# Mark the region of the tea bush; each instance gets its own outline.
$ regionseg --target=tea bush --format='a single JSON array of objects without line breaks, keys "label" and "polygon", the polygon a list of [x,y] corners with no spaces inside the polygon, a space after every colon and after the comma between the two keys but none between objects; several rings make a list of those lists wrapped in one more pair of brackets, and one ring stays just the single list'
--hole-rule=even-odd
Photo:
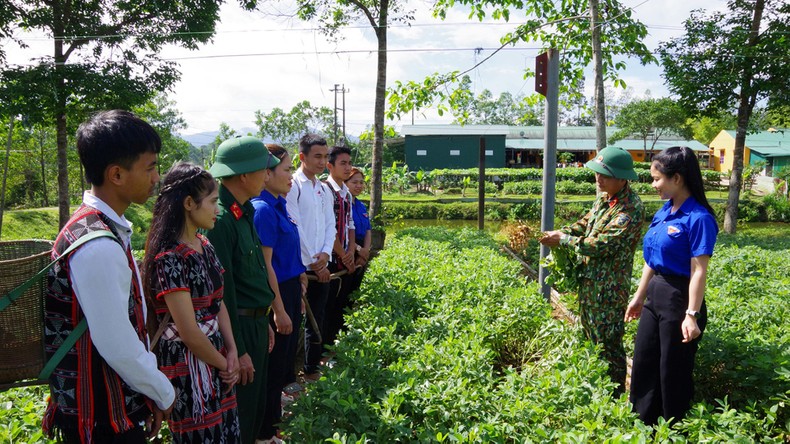
[{"label": "tea bush", "polygon": [[[664,422],[650,429],[635,418],[625,398],[612,400],[610,383],[595,348],[580,339],[579,330],[551,318],[549,306],[539,297],[535,284],[525,284],[518,274],[518,265],[500,255],[491,237],[469,230],[421,229],[403,230],[371,265],[353,311],[347,318],[348,328],[336,345],[335,365],[296,402],[284,430],[293,442],[537,442],[681,442],[782,441],[787,434],[786,409],[788,399],[780,380],[786,370],[777,371],[777,385],[762,388],[759,394],[746,388],[740,401],[716,400],[703,381],[699,385],[699,401],[683,422],[670,426]],[[788,342],[775,326],[771,337],[778,340],[776,349]],[[703,343],[699,368],[707,368]],[[706,342],[715,333],[706,332]]]}]

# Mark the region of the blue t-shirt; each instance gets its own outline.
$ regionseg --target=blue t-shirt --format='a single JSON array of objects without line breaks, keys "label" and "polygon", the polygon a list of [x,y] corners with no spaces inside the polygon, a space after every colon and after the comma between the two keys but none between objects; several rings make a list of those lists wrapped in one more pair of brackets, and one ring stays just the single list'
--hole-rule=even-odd
[{"label": "blue t-shirt", "polygon": [[364,241],[367,231],[371,230],[371,224],[368,215],[367,209],[363,202],[354,197],[352,207],[353,218],[355,227],[355,239],[357,244],[364,247]]},{"label": "blue t-shirt", "polygon": [[259,197],[254,198],[250,201],[255,209],[253,223],[263,246],[272,248],[272,263],[278,282],[283,282],[293,278],[304,272],[305,268],[301,261],[300,243],[297,226],[287,213],[285,198],[273,196],[270,192],[264,190]]},{"label": "blue t-shirt", "polygon": [[704,255],[712,256],[718,232],[718,228],[714,216],[710,214],[706,208],[690,196],[673,215],[672,211],[672,200],[668,201],[655,215],[643,241],[643,255],[646,262],[653,270],[660,274],[690,277],[691,269],[691,258]]}]

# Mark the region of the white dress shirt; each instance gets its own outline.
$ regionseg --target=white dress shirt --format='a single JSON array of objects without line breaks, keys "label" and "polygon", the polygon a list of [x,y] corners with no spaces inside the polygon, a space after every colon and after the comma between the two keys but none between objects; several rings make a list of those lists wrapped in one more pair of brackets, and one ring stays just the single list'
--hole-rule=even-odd
[{"label": "white dress shirt", "polygon": [[[172,405],[175,395],[173,385],[158,368],[156,357],[140,341],[130,321],[128,310],[132,275],[125,252],[118,243],[110,238],[103,237],[87,242],[69,257],[70,276],[73,290],[86,319],[93,344],[107,364],[134,390],[153,400],[160,409],[166,409]],[[103,201],[86,191],[83,197],[83,203],[100,211],[111,219],[120,235],[121,242],[128,247],[131,239],[132,225],[124,216],[118,214]],[[147,314],[143,297],[143,315]],[[142,283],[138,278],[138,284],[142,289]]]},{"label": "white dress shirt", "polygon": [[315,255],[323,252],[331,257],[336,234],[334,208],[334,200],[329,191],[316,177],[314,181],[309,179],[300,168],[293,176],[293,185],[286,197],[288,213],[297,225],[300,238],[301,256],[303,265],[308,266],[316,261]]},{"label": "white dress shirt", "polygon": [[327,182],[335,192],[339,192],[341,198],[345,200],[349,210],[348,218],[345,225],[345,232],[346,245],[343,245],[343,248],[347,248],[350,241],[353,236],[349,236],[349,230],[355,230],[353,215],[352,197],[346,184],[343,181],[339,186],[331,175],[327,178]]}]

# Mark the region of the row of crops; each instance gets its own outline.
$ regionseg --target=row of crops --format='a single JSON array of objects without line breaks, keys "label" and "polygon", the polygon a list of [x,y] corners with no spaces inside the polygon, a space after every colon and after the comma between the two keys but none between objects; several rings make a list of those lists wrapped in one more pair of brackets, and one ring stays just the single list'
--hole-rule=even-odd
[{"label": "row of crops", "polygon": [[452,231],[432,228],[403,230],[371,266],[353,314],[348,317],[348,329],[337,345],[334,367],[297,402],[284,430],[293,442],[497,442],[537,442],[756,441],[783,442],[790,434],[790,360],[787,303],[790,298],[790,245],[742,246],[734,244],[722,246],[712,261],[708,295],[711,319],[699,353],[697,402],[684,422],[670,426],[662,422],[653,430],[637,420],[625,398],[611,399],[611,385],[594,347],[580,339],[579,329],[551,317],[551,309],[538,294],[534,283],[524,283],[519,265],[501,254],[494,239],[472,230]]}]

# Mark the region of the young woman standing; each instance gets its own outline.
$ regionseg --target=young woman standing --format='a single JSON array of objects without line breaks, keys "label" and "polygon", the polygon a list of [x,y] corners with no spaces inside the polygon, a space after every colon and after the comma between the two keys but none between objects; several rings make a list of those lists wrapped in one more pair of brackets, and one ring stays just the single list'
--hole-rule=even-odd
[{"label": "young woman standing", "polygon": [[267,386],[267,400],[262,429],[257,437],[265,443],[277,443],[282,441],[277,437],[277,426],[282,417],[281,400],[281,392],[287,384],[295,381],[294,369],[302,315],[302,305],[301,298],[307,288],[307,277],[301,259],[299,235],[297,226],[287,213],[285,197],[292,187],[292,162],[286,150],[281,145],[266,145],[271,154],[280,160],[279,164],[268,169],[265,188],[259,197],[251,199],[255,210],[253,221],[261,242],[263,254],[269,276],[269,281],[275,296],[272,306],[273,310],[270,321],[275,330],[275,343],[269,358]]},{"label": "young woman standing", "polygon": [[698,160],[692,150],[686,147],[670,147],[654,157],[651,167],[652,184],[662,199],[669,200],[655,215],[643,241],[644,268],[638,288],[625,313],[625,322],[640,318],[635,344],[630,397],[634,409],[645,424],[656,424],[658,417],[680,420],[689,409],[694,389],[692,376],[696,351],[707,321],[707,313],[704,296],[708,264],[714,250],[718,229],[712,209],[706,200]]},{"label": "young woman standing", "polygon": [[169,313],[170,317],[156,346],[160,370],[171,380],[176,392],[175,405],[168,424],[175,443],[239,443],[239,427],[234,386],[238,379],[239,363],[227,311],[223,303],[223,270],[211,244],[197,229],[212,229],[218,213],[218,187],[211,175],[200,167],[187,163],[176,163],[165,177],[153,213],[152,224],[147,238],[144,265],[144,284],[160,321]]},{"label": "young woman standing", "polygon": [[352,213],[355,227],[356,247],[355,261],[356,267],[353,277],[349,293],[354,291],[359,288],[370,258],[370,252],[372,240],[371,227],[371,223],[368,216],[368,210],[364,203],[357,198],[364,191],[365,183],[365,177],[361,170],[357,168],[353,168],[349,177],[345,182],[349,190],[353,197],[352,208]]}]

